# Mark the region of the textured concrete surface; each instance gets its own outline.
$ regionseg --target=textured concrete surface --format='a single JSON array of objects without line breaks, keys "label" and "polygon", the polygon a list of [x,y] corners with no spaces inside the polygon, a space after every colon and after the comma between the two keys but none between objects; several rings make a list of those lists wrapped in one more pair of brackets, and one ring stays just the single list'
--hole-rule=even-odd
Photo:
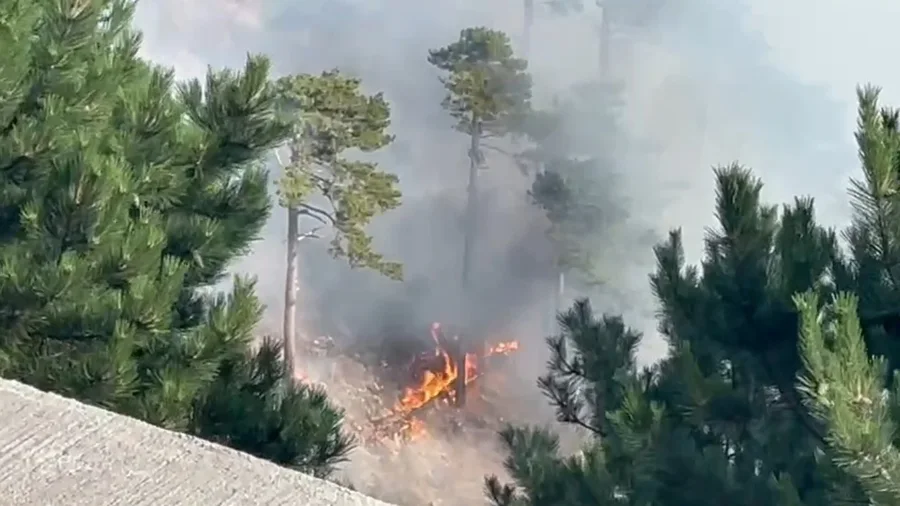
[{"label": "textured concrete surface", "polygon": [[384,503],[335,485],[199,439],[163,430],[148,424],[10,381],[0,380],[0,506],[288,506],[390,506]]}]

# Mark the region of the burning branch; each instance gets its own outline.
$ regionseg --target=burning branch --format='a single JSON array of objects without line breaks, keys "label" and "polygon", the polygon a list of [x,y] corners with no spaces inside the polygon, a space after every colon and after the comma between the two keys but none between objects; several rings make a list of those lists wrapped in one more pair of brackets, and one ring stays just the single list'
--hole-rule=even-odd
[{"label": "burning branch", "polygon": [[[441,398],[457,401],[457,405],[462,405],[465,387],[481,375],[479,367],[485,358],[495,355],[507,355],[517,350],[519,346],[517,341],[503,342],[488,348],[483,354],[464,353],[457,337],[446,339],[439,323],[434,323],[431,328],[431,336],[435,344],[434,352],[413,361],[413,366],[419,369],[415,384],[405,388],[401,396],[389,414],[372,422],[381,427],[380,433],[394,434],[406,431],[412,437],[424,432],[421,422],[415,418],[415,413]],[[462,361],[462,372],[459,368]]]}]

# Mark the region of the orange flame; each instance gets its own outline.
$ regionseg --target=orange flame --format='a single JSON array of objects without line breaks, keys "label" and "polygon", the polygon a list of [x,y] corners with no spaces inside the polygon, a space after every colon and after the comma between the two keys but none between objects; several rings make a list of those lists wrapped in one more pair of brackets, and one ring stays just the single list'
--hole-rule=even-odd
[{"label": "orange flame", "polygon": [[[406,388],[395,409],[397,411],[409,413],[420,408],[445,393],[453,395],[454,384],[459,374],[458,366],[447,350],[443,349],[439,334],[441,327],[439,323],[433,323],[431,329],[431,335],[436,344],[435,356],[440,358],[440,366],[432,369],[425,370],[420,381],[416,385]],[[466,385],[479,376],[478,366],[479,358],[477,354],[467,353],[465,357],[464,371]],[[520,344],[516,341],[506,341],[490,347],[484,353],[484,357],[501,354],[505,355],[518,350]]]},{"label": "orange flame", "polygon": [[419,384],[414,387],[409,387],[404,390],[404,394],[398,404],[398,408],[407,412],[415,410],[421,407],[451,388],[458,375],[458,369],[445,350],[438,350],[443,359],[443,369],[438,371],[426,370]]}]

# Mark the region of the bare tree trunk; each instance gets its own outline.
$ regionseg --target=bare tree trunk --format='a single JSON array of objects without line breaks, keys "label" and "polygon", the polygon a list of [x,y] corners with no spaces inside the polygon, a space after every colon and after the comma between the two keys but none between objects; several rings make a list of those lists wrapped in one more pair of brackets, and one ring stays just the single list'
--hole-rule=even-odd
[{"label": "bare tree trunk", "polygon": [[555,286],[552,301],[552,306],[548,312],[549,315],[546,320],[544,325],[545,335],[549,336],[555,334],[557,331],[557,327],[556,323],[558,315],[562,311],[563,297],[565,290],[565,274],[560,266],[557,266],[556,288]]},{"label": "bare tree trunk", "polygon": [[[464,244],[462,274],[462,292],[463,300],[462,307],[467,311],[472,299],[468,296],[470,289],[469,285],[473,261],[474,247],[478,231],[477,224],[479,209],[478,172],[481,166],[481,151],[480,147],[481,133],[481,124],[473,114],[469,154],[470,164],[467,191],[467,202],[464,229]],[[466,334],[459,337],[457,358],[462,356],[473,347],[483,348],[484,336],[473,336]],[[461,381],[457,380],[457,405],[462,406],[465,402],[466,390],[464,377]],[[459,367],[463,369],[457,374],[464,375],[464,361]]]},{"label": "bare tree trunk", "polygon": [[472,259],[474,244],[477,232],[478,192],[478,172],[480,165],[480,126],[473,120],[473,129],[471,136],[469,155],[470,163],[467,193],[467,202],[464,229],[464,244],[462,274],[462,289],[467,292],[472,264]]},{"label": "bare tree trunk", "polygon": [[523,54],[526,60],[530,58],[530,52],[532,32],[534,21],[534,0],[524,0],[524,13],[523,36]]},{"label": "bare tree trunk", "polygon": [[608,77],[610,62],[610,38],[611,40],[609,8],[605,5],[602,5],[601,20],[598,29],[599,48],[598,61],[598,68],[601,78]]},{"label": "bare tree trunk", "polygon": [[456,363],[457,369],[457,376],[454,383],[455,399],[455,406],[462,407],[465,405],[467,396],[467,384],[466,349],[459,336],[455,336],[451,339],[453,344],[450,352],[452,355],[452,360]]},{"label": "bare tree trunk", "polygon": [[561,268],[558,273],[555,308],[555,310],[557,313],[562,310],[563,298],[565,291],[565,273]]},{"label": "bare tree trunk", "polygon": [[299,214],[296,208],[291,207],[287,209],[288,216],[286,270],[285,279],[284,312],[283,319],[283,346],[285,377],[289,380],[294,380],[296,376],[296,333],[298,276],[299,220]]}]

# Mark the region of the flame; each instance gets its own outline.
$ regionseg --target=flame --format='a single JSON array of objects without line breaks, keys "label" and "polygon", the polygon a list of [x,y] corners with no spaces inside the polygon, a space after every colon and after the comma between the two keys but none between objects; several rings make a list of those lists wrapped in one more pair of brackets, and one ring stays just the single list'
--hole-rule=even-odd
[{"label": "flame", "polygon": [[432,400],[450,389],[458,376],[458,368],[445,350],[439,350],[439,354],[442,358],[443,368],[437,371],[425,370],[419,384],[405,389],[403,395],[398,403],[397,409],[407,412],[413,411],[420,408]]},{"label": "flame", "polygon": [[[436,346],[434,353],[439,360],[440,366],[425,370],[417,384],[404,389],[403,394],[395,407],[395,411],[409,413],[424,406],[433,400],[445,394],[451,396],[455,395],[454,386],[459,374],[459,367],[446,349],[440,333],[442,326],[438,323],[433,323],[431,327],[431,334]],[[479,362],[479,355],[468,352],[465,356],[464,372],[467,385],[479,376],[478,366]],[[482,357],[501,354],[506,355],[518,350],[520,344],[516,341],[505,341],[487,348]]]},{"label": "flame", "polygon": [[[442,397],[449,400],[454,399],[456,394],[455,383],[459,374],[459,369],[450,349],[453,345],[445,339],[441,332],[441,327],[438,322],[431,325],[431,334],[435,344],[434,353],[418,357],[426,362],[419,378],[414,384],[404,389],[400,398],[386,416],[371,421],[378,427],[374,434],[375,440],[414,441],[427,436],[426,424],[421,418],[414,416],[417,410]],[[466,353],[463,369],[466,385],[479,376],[478,365],[483,358],[491,355],[508,354],[519,349],[518,341],[507,341],[486,348],[484,354]]]}]

